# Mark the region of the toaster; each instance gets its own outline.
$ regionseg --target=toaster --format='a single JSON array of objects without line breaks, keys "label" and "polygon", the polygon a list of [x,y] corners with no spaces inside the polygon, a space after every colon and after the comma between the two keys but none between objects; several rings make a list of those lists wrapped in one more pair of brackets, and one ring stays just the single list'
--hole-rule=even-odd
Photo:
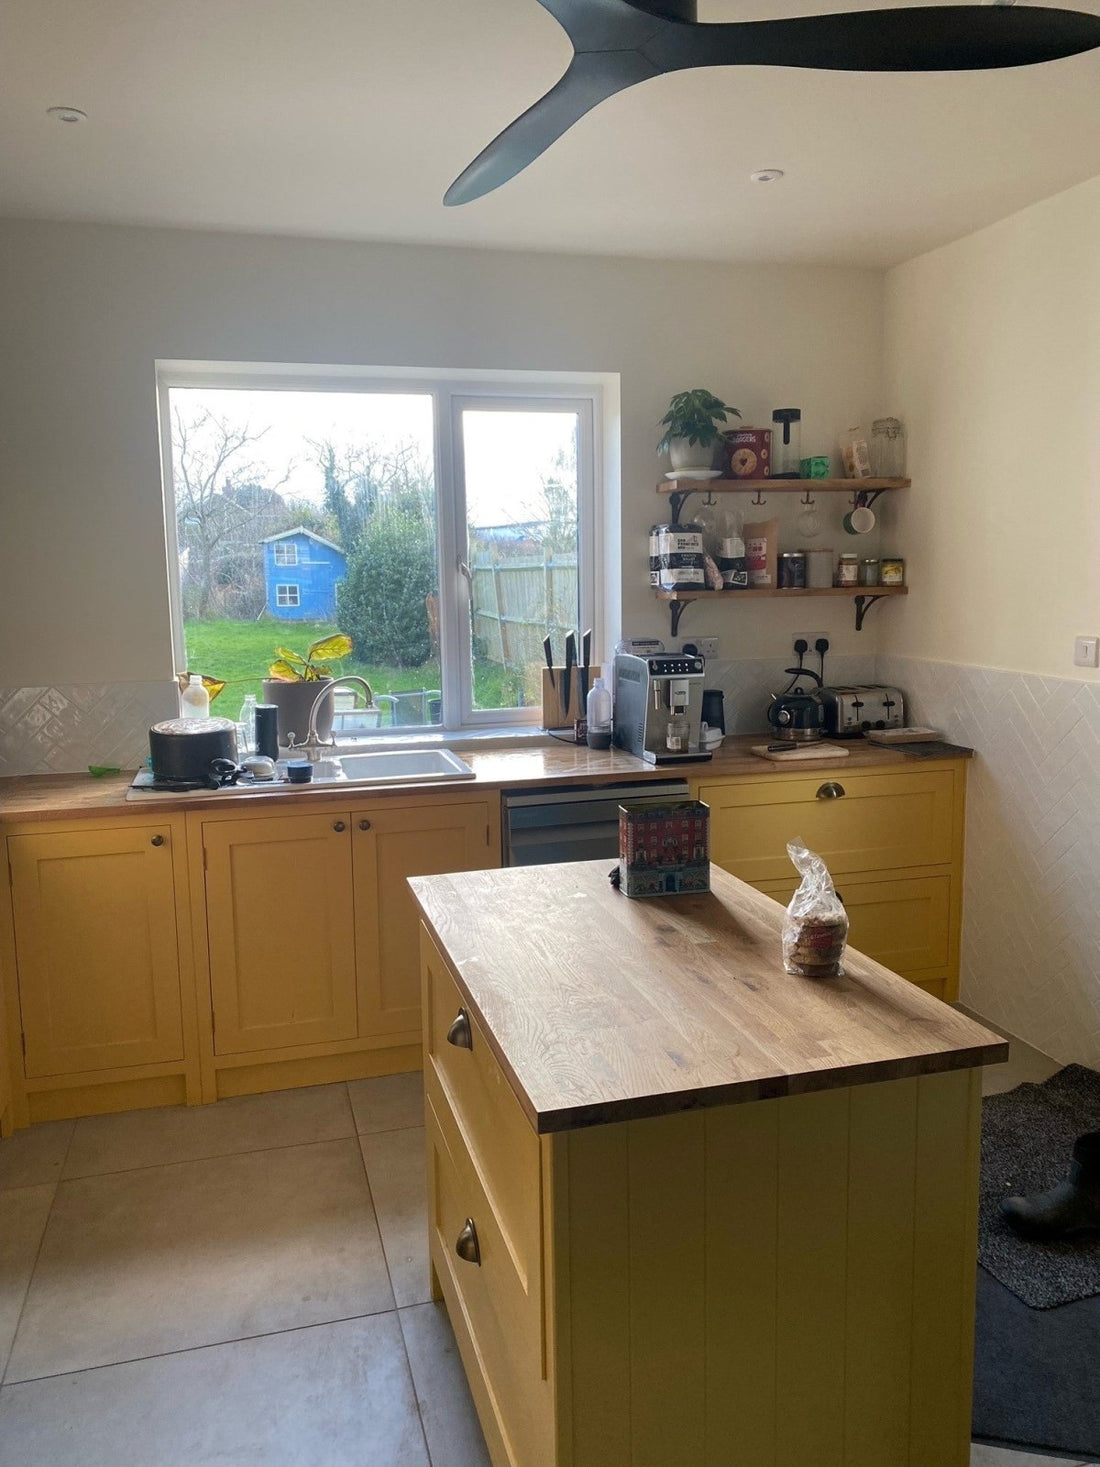
[{"label": "toaster", "polygon": [[828,738],[853,738],[861,736],[868,728],[877,730],[905,727],[904,696],[898,688],[883,685],[857,685],[845,687],[823,687],[820,695],[825,711],[825,731]]}]

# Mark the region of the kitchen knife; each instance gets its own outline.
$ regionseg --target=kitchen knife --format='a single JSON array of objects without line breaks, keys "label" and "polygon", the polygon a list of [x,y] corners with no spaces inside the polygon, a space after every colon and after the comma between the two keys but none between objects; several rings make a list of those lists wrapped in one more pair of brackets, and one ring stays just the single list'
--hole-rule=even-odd
[{"label": "kitchen knife", "polygon": [[570,724],[570,705],[572,669],[576,661],[576,634],[571,630],[567,635],[565,643],[565,664],[562,677],[561,701],[566,725]]},{"label": "kitchen knife", "polygon": [[580,674],[581,682],[580,713],[582,717],[586,714],[587,697],[589,688],[589,671],[591,660],[592,630],[588,629],[583,634],[581,652],[581,670]]},{"label": "kitchen knife", "polygon": [[547,668],[549,672],[549,679],[551,690],[555,689],[553,654],[552,655],[551,639],[548,634],[543,641],[544,655]]}]

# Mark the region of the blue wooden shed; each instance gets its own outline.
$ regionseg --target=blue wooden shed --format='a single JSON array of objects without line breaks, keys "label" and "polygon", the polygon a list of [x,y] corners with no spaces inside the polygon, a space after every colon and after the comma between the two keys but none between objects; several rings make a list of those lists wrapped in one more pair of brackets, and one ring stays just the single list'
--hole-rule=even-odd
[{"label": "blue wooden shed", "polygon": [[266,607],[269,613],[282,621],[330,621],[336,616],[336,586],[346,577],[347,557],[341,548],[305,527],[299,526],[263,540]]}]

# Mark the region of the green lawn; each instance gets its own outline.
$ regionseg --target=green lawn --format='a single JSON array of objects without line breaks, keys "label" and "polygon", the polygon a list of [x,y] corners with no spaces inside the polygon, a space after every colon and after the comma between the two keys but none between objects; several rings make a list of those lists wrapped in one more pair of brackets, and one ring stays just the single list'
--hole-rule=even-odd
[{"label": "green lawn", "polygon": [[[257,622],[223,621],[185,621],[184,632],[189,670],[222,679],[228,684],[211,711],[236,720],[244,697],[250,692],[262,703],[261,681],[280,644],[304,656],[309,644],[338,630],[335,626],[319,623],[279,623],[265,619]],[[354,654],[333,667],[336,673],[355,673],[365,678],[376,693],[440,688],[439,660],[431,660],[418,668],[393,668],[369,666],[359,661]],[[515,676],[496,664],[480,662],[475,666],[475,688],[480,707],[500,707],[504,696],[514,701]]]}]

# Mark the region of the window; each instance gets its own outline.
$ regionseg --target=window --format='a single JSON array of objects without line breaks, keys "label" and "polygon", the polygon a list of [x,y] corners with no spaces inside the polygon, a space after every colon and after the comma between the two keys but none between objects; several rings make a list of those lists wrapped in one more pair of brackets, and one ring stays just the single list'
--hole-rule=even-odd
[{"label": "window", "polygon": [[[501,383],[360,373],[161,364],[159,375],[177,667],[218,677],[227,684],[216,711],[234,718],[246,693],[262,698],[261,679],[286,650],[305,659],[310,645],[340,629],[351,637],[354,649],[331,670],[364,676],[375,694],[375,710],[367,716],[350,689],[338,693],[336,729],[347,736],[419,728],[538,723],[546,636],[560,664],[567,632],[592,627],[595,618],[597,385],[565,386],[543,379]],[[271,573],[290,565],[300,569],[293,584]]]}]

